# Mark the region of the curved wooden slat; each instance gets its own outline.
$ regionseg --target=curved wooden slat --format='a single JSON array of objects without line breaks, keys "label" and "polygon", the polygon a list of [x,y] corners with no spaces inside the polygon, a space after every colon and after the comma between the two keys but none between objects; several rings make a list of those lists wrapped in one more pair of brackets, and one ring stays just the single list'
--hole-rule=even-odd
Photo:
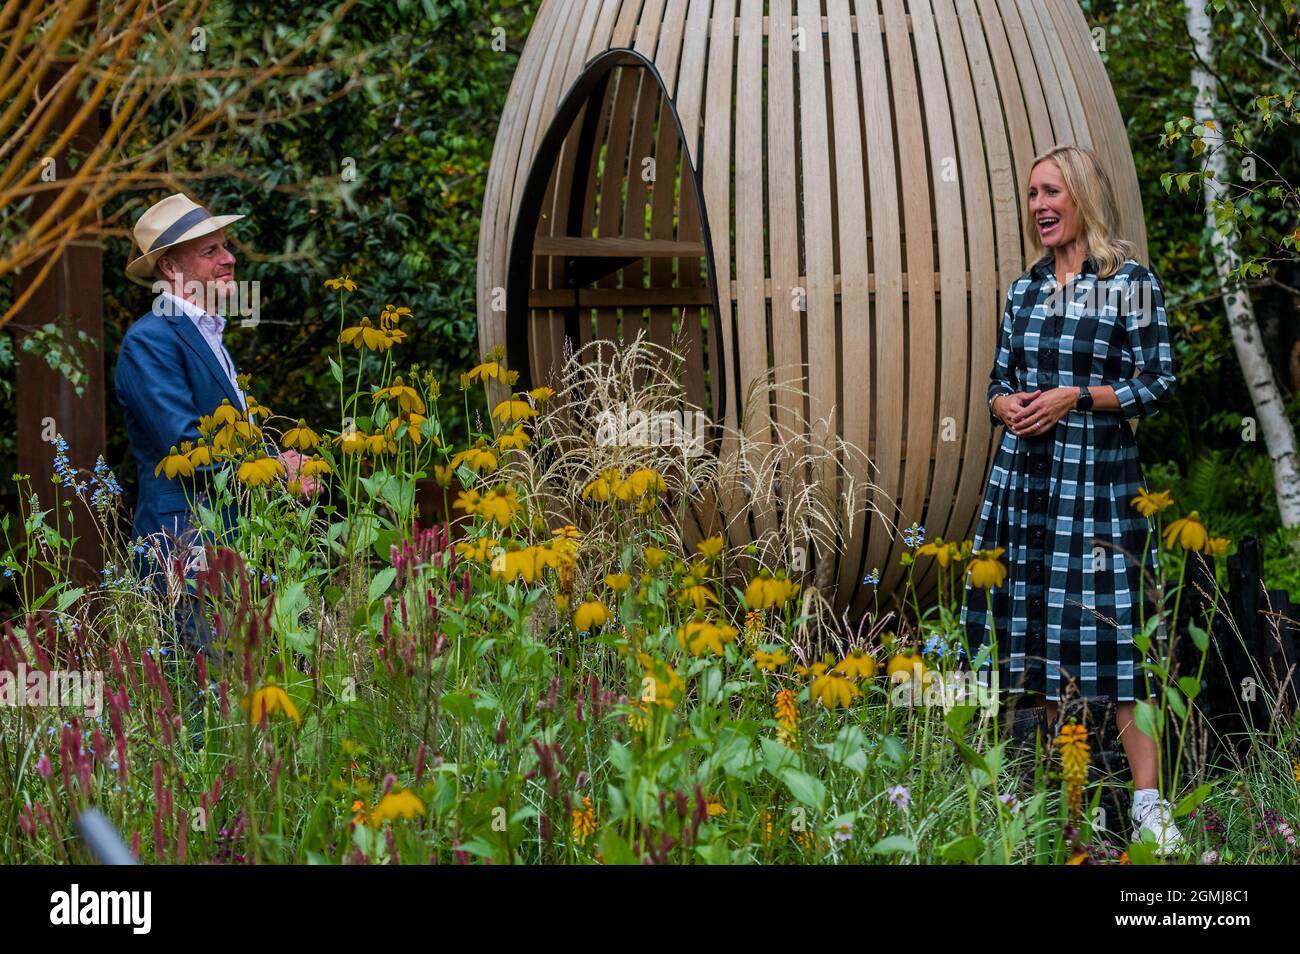
[{"label": "curved wooden slat", "polygon": [[[534,377],[555,365],[570,330],[579,340],[630,338],[644,325],[657,343],[687,342],[678,373],[692,401],[725,408],[722,422],[734,430],[751,381],[793,380],[812,395],[807,403],[777,397],[745,410],[745,426],[763,443],[797,419],[830,415],[835,433],[870,453],[877,470],[857,476],[881,487],[875,504],[901,523],[923,522],[931,538],[961,539],[972,534],[994,446],[984,401],[1005,290],[1034,255],[1023,222],[1031,159],[1060,141],[1093,146],[1116,187],[1123,231],[1146,254],[1140,191],[1116,100],[1078,4],[1065,0],[543,0],[508,93],[488,174],[479,245],[479,335],[484,350],[504,342],[506,316],[493,308],[494,290],[505,285],[507,262],[533,262],[527,364]],[[883,570],[882,597],[899,588],[903,543],[874,518],[846,527],[843,560],[818,568],[837,584],[837,605],[861,610],[873,594],[859,583],[865,569]],[[594,56],[628,46],[652,60],[668,94],[640,67],[618,67],[603,90],[578,109],[562,146],[551,128],[561,100]],[[682,534],[691,542],[729,518],[733,545],[775,527],[776,513],[749,513],[740,492],[732,499],[695,505]],[[622,256],[635,260],[577,293],[566,287],[566,256]],[[529,180],[529,209],[542,202],[534,236],[514,235],[524,188],[544,135],[555,167],[552,181]],[[714,291],[701,271],[706,226]],[[702,185],[702,207],[693,203],[693,166]],[[915,578],[927,590],[934,568],[925,565]],[[646,158],[654,159],[654,182],[640,178]],[[533,259],[520,258],[518,241],[532,241]]]}]

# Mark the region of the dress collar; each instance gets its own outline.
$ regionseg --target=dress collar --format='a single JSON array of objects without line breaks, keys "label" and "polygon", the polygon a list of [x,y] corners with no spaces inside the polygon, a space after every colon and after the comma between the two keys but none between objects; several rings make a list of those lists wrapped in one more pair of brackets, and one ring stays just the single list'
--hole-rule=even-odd
[{"label": "dress collar", "polygon": [[[1031,269],[1031,275],[1040,280],[1047,280],[1054,277],[1054,271],[1055,253],[1049,252],[1034,263]],[[1075,277],[1076,279],[1097,274],[1097,264],[1092,255],[1088,254],[1084,259],[1079,272]]]}]

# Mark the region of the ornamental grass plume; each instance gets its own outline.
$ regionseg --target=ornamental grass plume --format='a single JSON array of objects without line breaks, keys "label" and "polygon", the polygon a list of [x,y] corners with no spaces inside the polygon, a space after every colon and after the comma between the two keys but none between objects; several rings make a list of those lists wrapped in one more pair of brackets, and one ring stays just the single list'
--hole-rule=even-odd
[{"label": "ornamental grass plume", "polygon": [[1085,727],[1074,721],[1064,726],[1055,741],[1062,762],[1062,774],[1067,787],[1068,816],[1072,824],[1078,825],[1082,815],[1083,788],[1086,783],[1090,761],[1090,750]]}]

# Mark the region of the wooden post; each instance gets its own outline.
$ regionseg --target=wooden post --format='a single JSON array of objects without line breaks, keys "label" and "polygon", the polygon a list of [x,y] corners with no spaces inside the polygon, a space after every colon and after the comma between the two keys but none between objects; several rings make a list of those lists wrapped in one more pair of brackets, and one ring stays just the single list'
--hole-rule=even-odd
[{"label": "wooden post", "polygon": [[[57,265],[12,321],[18,354],[16,379],[17,457],[19,473],[29,474],[43,510],[54,506],[54,485],[50,483],[54,448],[44,437],[51,429],[63,436],[68,446],[68,457],[73,470],[88,475],[106,445],[102,299],[102,252],[94,240],[72,244],[62,255]],[[22,355],[22,341],[44,325],[69,314],[72,319],[64,326],[66,345],[78,353],[87,373],[82,394],[39,354]],[[102,565],[102,546],[96,526],[82,506],[74,504],[78,541],[73,550],[72,580],[80,586],[99,581]],[[68,153],[85,154],[99,140],[99,119],[93,111],[70,140],[70,149],[53,156],[56,177],[65,178],[72,174]],[[57,191],[36,193],[29,215],[33,220],[50,207]],[[16,294],[23,292],[44,264],[37,262],[16,277]],[[69,126],[79,105],[73,100],[59,114],[53,134]],[[62,75],[56,67],[42,83],[42,93]],[[86,333],[94,345],[84,345],[76,340],[78,330]],[[37,592],[43,592],[53,581],[37,578]],[[71,491],[60,489],[59,498],[71,500]]]}]

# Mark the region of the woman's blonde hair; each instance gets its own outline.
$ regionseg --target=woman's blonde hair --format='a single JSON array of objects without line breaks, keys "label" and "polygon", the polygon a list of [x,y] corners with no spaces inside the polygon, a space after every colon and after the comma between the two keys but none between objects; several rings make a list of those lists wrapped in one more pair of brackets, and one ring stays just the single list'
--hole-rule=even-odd
[{"label": "woman's blonde hair", "polygon": [[[1080,239],[1086,254],[1091,255],[1096,263],[1099,277],[1105,278],[1115,273],[1123,262],[1134,255],[1135,247],[1131,242],[1117,237],[1119,218],[1118,206],[1112,185],[1096,153],[1090,149],[1073,145],[1058,145],[1034,159],[1030,172],[1043,161],[1052,160],[1059,168],[1066,187],[1079,210]],[[1046,252],[1031,210],[1026,202],[1026,230],[1040,258]]]}]

